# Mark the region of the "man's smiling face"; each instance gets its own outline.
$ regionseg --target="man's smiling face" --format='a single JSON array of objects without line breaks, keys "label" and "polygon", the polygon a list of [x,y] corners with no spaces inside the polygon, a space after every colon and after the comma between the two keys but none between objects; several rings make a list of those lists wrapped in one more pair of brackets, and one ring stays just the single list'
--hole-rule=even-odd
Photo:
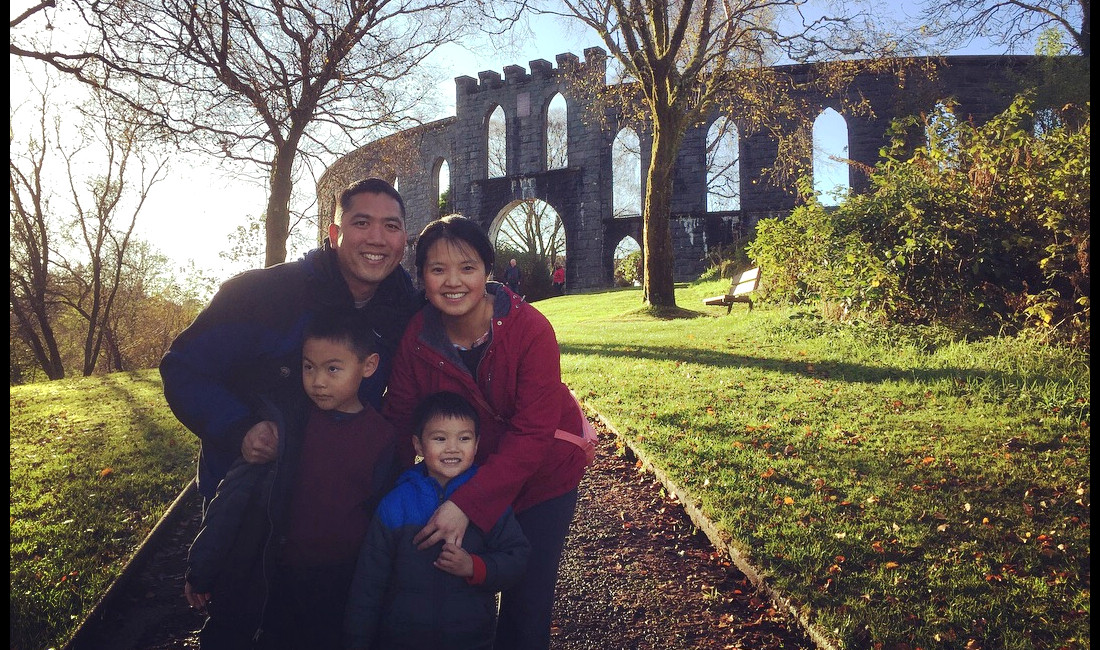
[{"label": "man's smiling face", "polygon": [[337,223],[332,224],[329,231],[330,241],[337,254],[341,273],[344,277],[356,301],[372,298],[380,283],[401,263],[406,245],[406,231],[400,205],[395,199],[384,194],[363,192],[352,197],[349,208],[338,215]]}]

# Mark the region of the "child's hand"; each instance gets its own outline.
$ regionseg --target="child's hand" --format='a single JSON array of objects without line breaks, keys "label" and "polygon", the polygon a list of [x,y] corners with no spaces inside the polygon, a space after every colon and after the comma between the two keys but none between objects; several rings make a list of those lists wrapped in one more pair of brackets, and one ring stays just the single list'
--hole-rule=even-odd
[{"label": "child's hand", "polygon": [[189,582],[185,582],[184,591],[185,598],[191,607],[201,614],[205,614],[207,604],[210,600],[210,592],[202,593],[195,592]]},{"label": "child's hand", "polygon": [[446,572],[459,577],[466,578],[472,577],[474,573],[473,559],[469,553],[457,545],[448,542],[444,544],[439,556],[434,563],[434,566]]}]

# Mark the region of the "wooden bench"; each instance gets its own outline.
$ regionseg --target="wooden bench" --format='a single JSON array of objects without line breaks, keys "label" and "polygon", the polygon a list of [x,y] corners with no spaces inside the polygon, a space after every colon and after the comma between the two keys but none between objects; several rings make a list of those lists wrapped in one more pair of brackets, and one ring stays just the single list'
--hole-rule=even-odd
[{"label": "wooden bench", "polygon": [[753,304],[750,294],[757,289],[760,277],[760,270],[758,266],[747,270],[731,283],[729,292],[723,295],[703,299],[704,305],[715,306],[727,306],[727,315],[731,312],[733,304],[739,302],[747,303],[751,312]]}]

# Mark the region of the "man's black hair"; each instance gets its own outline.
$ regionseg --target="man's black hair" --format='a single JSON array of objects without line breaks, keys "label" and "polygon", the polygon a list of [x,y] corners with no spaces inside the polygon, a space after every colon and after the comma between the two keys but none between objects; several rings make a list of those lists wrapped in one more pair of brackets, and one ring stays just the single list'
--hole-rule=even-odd
[{"label": "man's black hair", "polygon": [[479,436],[479,417],[476,410],[467,399],[456,393],[448,391],[441,391],[426,396],[417,406],[413,413],[414,433],[419,439],[423,435],[425,426],[431,419],[438,417],[470,419],[474,424],[474,430],[475,436]]},{"label": "man's black hair", "polygon": [[388,182],[379,178],[372,177],[358,181],[344,189],[339,197],[339,203],[342,212],[350,211],[352,199],[356,196],[364,193],[385,195],[395,200],[399,205],[402,222],[406,217],[406,208],[403,199],[398,191]]},{"label": "man's black hair", "polygon": [[318,313],[307,325],[303,334],[303,342],[310,339],[321,339],[345,345],[352,350],[361,361],[378,351],[377,335],[364,321],[361,314],[356,310],[346,309]]}]

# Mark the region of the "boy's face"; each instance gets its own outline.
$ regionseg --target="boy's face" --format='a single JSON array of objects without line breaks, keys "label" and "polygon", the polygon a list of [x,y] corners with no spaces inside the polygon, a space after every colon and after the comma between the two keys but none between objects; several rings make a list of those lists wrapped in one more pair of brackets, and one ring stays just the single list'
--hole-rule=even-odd
[{"label": "boy's face", "polygon": [[361,360],[351,348],[344,343],[318,338],[312,338],[305,341],[303,347],[303,386],[312,401],[321,409],[352,413],[360,412],[364,408],[358,397],[358,390],[362,379],[373,374],[379,364],[379,354],[372,354]]},{"label": "boy's face", "polygon": [[413,436],[413,444],[418,455],[423,457],[429,475],[444,486],[452,479],[460,475],[472,465],[477,451],[477,437],[473,420],[461,417],[436,416],[426,422],[421,436]]}]

